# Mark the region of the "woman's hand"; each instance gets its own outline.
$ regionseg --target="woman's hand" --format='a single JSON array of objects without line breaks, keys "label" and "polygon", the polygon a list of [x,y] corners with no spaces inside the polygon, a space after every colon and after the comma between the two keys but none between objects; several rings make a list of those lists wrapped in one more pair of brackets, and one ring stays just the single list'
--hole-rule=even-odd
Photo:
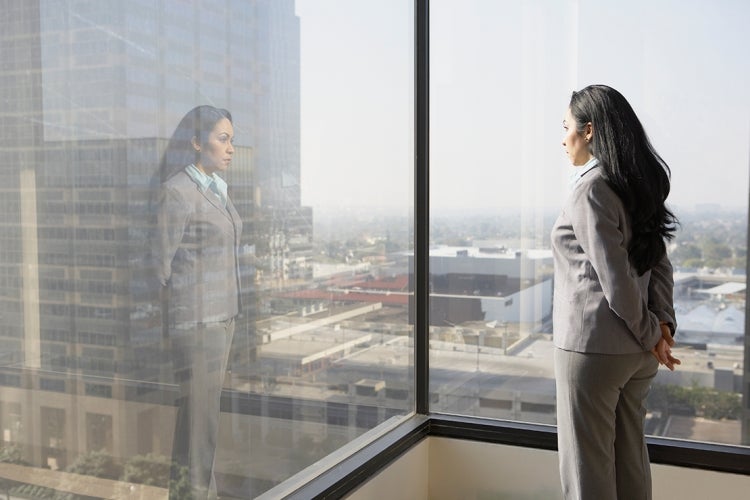
[{"label": "woman's hand", "polygon": [[671,348],[674,344],[674,340],[671,334],[671,331],[668,325],[662,323],[660,325],[662,337],[651,351],[659,363],[664,365],[669,369],[673,371],[675,366],[681,364],[681,361],[677,358],[673,357],[671,353]]}]

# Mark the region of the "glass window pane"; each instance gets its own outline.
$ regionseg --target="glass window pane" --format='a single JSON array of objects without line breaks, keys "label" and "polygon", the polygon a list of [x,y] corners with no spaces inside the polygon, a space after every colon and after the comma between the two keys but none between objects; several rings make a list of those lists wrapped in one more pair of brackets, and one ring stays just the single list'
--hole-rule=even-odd
[{"label": "glass window pane", "polygon": [[[52,490],[113,499],[132,484],[147,496],[164,497],[170,482],[174,496],[216,488],[221,497],[251,498],[272,490],[313,464],[341,458],[414,412],[413,328],[409,321],[408,252],[412,249],[413,171],[413,4],[397,0],[370,2],[293,0],[211,1],[17,1],[5,2],[0,20],[0,144],[4,157],[0,201],[0,461],[27,466],[34,474],[4,471],[1,485],[10,496],[55,495]],[[80,484],[67,480],[61,472],[81,474]]]},{"label": "glass window pane", "polygon": [[672,169],[672,188],[668,202],[682,223],[668,250],[675,267],[675,301],[678,325],[676,354],[684,363],[674,372],[660,369],[649,397],[648,432],[660,436],[735,444],[750,444],[741,395],[748,382],[745,335],[750,92],[750,65],[742,49],[750,43],[746,24],[750,16],[749,6],[733,1],[714,2],[709,9],[697,3],[637,1],[623,7],[595,1],[545,2],[498,2],[479,0],[461,3],[439,1],[431,2],[431,141],[430,362],[433,411],[552,424],[556,418],[551,332],[553,277],[549,233],[566,197],[571,169],[562,147],[562,121],[572,91],[594,83],[605,83],[619,89],[634,107],[655,146]]}]

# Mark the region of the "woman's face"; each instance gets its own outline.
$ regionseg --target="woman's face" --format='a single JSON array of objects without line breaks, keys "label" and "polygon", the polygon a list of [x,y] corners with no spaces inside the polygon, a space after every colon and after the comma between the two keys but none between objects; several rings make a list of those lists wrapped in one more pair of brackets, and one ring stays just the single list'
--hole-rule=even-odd
[{"label": "woman's face", "polygon": [[231,162],[234,151],[233,144],[234,135],[232,123],[226,118],[222,118],[216,124],[203,144],[197,144],[197,140],[195,137],[192,143],[199,153],[199,157],[196,167],[208,175],[227,170]]},{"label": "woman's face", "polygon": [[587,124],[584,128],[583,132],[578,132],[578,125],[571,113],[570,108],[568,108],[563,124],[565,131],[565,136],[562,143],[573,166],[582,166],[592,158],[587,139],[590,140],[592,133],[591,124]]}]

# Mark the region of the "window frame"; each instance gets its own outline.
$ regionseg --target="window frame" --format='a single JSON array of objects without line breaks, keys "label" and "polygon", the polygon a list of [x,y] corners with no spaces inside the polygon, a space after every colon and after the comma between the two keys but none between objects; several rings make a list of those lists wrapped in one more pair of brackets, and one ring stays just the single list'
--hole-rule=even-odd
[{"label": "window frame", "polygon": [[[414,232],[415,263],[414,268],[414,336],[416,413],[409,419],[340,462],[287,497],[295,499],[341,497],[357,488],[423,439],[430,436],[477,441],[546,450],[557,451],[557,436],[555,426],[430,412],[429,404],[429,219],[429,47],[429,0],[414,0],[415,121],[414,126],[415,153],[414,176],[415,195],[414,216],[415,225]],[[750,475],[750,447],[652,437],[646,437],[651,463],[745,475]],[[747,432],[746,426],[750,426],[750,375],[750,337],[745,335],[745,379],[743,383],[743,434]],[[750,331],[750,301],[745,300],[745,332]],[[750,253],[747,258],[746,269],[750,268]],[[750,248],[750,231],[748,231],[748,245]]]},{"label": "window frame", "polygon": [[[427,437],[459,439],[553,451],[557,450],[556,427],[548,425],[432,412],[430,408],[429,313],[430,157],[430,21],[429,0],[414,0],[414,38],[413,42],[414,66],[414,212],[414,297],[414,363],[415,397],[413,414],[350,455],[344,456],[333,466],[307,482],[286,497],[299,499],[340,497],[356,489]],[[750,447],[745,446],[689,441],[658,437],[648,437],[647,442],[652,463],[750,476]],[[742,430],[743,436],[750,436],[750,301],[745,302],[745,335]],[[229,391],[223,391],[223,406],[238,404],[238,412],[251,412],[254,404],[251,398],[238,398]],[[95,340],[97,335],[106,337],[86,345],[102,348],[110,347],[106,334],[92,332],[81,332]],[[11,382],[0,385],[23,387],[23,379],[14,375],[0,374]],[[110,310],[105,307],[87,304],[92,313]],[[750,269],[750,254],[746,255],[745,270]],[[103,232],[98,234],[108,240],[112,234]],[[104,385],[91,386],[107,393]],[[82,202],[96,205],[96,199]],[[146,384],[135,389],[148,389]],[[748,247],[750,247],[750,231],[748,231]],[[40,390],[50,391],[49,387]]]}]

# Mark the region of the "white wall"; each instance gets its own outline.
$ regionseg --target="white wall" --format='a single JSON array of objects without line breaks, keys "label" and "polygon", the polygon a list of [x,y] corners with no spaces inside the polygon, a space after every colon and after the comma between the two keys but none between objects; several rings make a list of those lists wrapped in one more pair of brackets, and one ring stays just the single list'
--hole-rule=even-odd
[{"label": "white wall", "polygon": [[431,438],[426,438],[414,446],[397,460],[351,494],[347,498],[354,500],[429,500],[428,489]]},{"label": "white wall", "polygon": [[[421,442],[347,498],[351,500],[427,500],[474,500],[498,498],[553,500],[561,498],[558,476],[556,452],[464,440],[430,437]],[[652,468],[654,499],[675,499],[686,500],[712,498],[745,498],[750,488],[750,476],[746,476],[654,464]]]}]

